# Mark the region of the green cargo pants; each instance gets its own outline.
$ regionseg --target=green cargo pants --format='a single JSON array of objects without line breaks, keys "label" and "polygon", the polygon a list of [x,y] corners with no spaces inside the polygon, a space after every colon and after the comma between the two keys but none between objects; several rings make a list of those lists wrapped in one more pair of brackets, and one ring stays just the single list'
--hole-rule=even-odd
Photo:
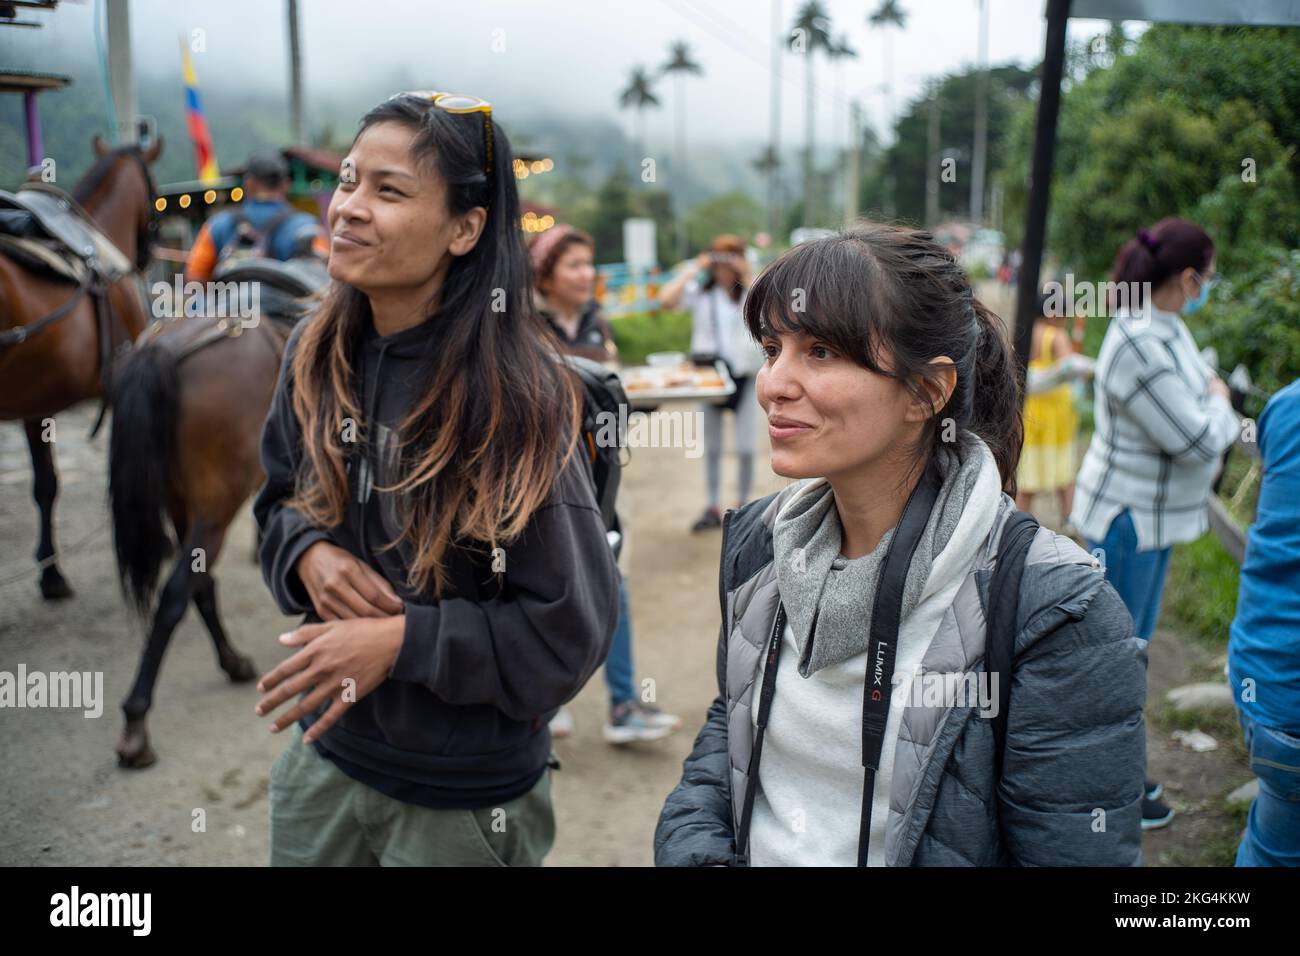
[{"label": "green cargo pants", "polygon": [[475,810],[436,810],[398,801],[348,776],[302,741],[302,729],[295,726],[291,743],[273,765],[270,776],[271,866],[540,866],[555,837],[549,766],[532,790],[513,800]]}]

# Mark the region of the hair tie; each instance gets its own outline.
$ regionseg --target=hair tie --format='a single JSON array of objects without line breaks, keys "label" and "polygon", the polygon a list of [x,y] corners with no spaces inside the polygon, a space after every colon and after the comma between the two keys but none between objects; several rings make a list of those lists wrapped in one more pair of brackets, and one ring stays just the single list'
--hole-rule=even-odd
[{"label": "hair tie", "polygon": [[1149,232],[1144,228],[1139,228],[1136,234],[1139,241],[1154,255],[1157,254],[1158,246],[1155,240]]}]

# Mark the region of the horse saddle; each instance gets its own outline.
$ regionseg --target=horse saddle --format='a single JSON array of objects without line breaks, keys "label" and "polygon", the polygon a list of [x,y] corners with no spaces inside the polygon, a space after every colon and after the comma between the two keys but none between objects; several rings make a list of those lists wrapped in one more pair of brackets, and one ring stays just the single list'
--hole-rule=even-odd
[{"label": "horse saddle", "polygon": [[0,250],[10,254],[24,265],[80,285],[92,277],[102,286],[110,285],[134,270],[131,262],[98,228],[76,201],[62,189],[38,180],[24,183],[15,194],[0,189]]}]

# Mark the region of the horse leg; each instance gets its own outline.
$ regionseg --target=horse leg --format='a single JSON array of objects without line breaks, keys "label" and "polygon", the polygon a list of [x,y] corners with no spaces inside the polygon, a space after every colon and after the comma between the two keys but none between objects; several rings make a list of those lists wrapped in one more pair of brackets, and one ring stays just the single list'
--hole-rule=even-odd
[{"label": "horse leg", "polygon": [[34,468],[33,496],[39,511],[39,541],[35,557],[41,570],[39,584],[42,595],[47,601],[70,597],[73,591],[56,565],[53,529],[53,510],[58,491],[58,479],[54,461],[52,443],[42,440],[43,419],[24,419],[24,427]]},{"label": "horse leg", "polygon": [[188,605],[195,586],[194,573],[191,569],[191,547],[189,539],[181,549],[174,567],[161,593],[150,631],[131,691],[122,706],[125,717],[125,727],[116,747],[120,766],[126,768],[144,768],[155,762],[156,755],[150,744],[146,721],[148,712],[151,708],[154,688],[167,646]]},{"label": "horse leg", "polygon": [[217,654],[219,666],[233,683],[245,683],[255,678],[256,671],[252,660],[239,652],[230,642],[224,630],[217,608],[217,589],[213,571],[222,541],[223,533],[205,537],[212,541],[212,546],[206,549],[206,570],[194,574],[193,601],[210,634]]}]

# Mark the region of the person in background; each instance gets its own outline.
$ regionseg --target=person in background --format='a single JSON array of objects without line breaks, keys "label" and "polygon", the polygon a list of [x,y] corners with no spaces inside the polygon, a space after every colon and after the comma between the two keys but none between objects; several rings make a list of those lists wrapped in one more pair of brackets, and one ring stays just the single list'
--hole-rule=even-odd
[{"label": "person in background", "polygon": [[1263,471],[1255,523],[1250,526],[1240,578],[1237,614],[1231,626],[1228,653],[1228,677],[1235,696],[1246,743],[1259,786],[1236,857],[1236,866],[1300,866],[1300,382],[1299,378],[1273,396],[1259,418],[1257,436]]},{"label": "person in background", "polygon": [[[1017,474],[1017,508],[1029,512],[1034,494],[1053,493],[1058,496],[1061,520],[1065,520],[1071,512],[1076,468],[1075,447],[1078,422],[1071,382],[1064,382],[1045,391],[1026,394],[1024,409],[1025,436]],[[1056,314],[1046,296],[1040,296],[1039,315],[1033,325],[1029,364],[1030,373],[1044,373],[1074,353],[1064,314]],[[1068,535],[1072,529],[1063,529]]]},{"label": "person in background", "polygon": [[260,154],[249,157],[244,178],[245,199],[233,208],[220,211],[203,224],[190,251],[184,270],[185,280],[205,282],[212,278],[219,265],[228,260],[242,256],[262,256],[284,261],[302,255],[317,255],[327,259],[330,251],[329,242],[321,223],[316,217],[297,209],[288,202],[289,170],[283,159],[276,155]]},{"label": "person in background", "polygon": [[[537,308],[556,334],[561,350],[613,366],[618,354],[610,326],[594,296],[596,276],[594,261],[594,241],[589,234],[561,223],[535,237],[529,248]],[[639,699],[634,686],[630,601],[625,572],[620,579],[620,611],[618,625],[604,670],[610,697],[609,715],[603,730],[604,739],[613,745],[662,739],[682,728],[683,720]],[[571,736],[574,720],[568,708],[563,706],[549,724],[554,738]],[[629,552],[625,523],[620,516],[619,524],[624,530],[622,564]]]},{"label": "person in background", "polygon": [[703,403],[707,507],[691,529],[694,533],[721,527],[720,486],[724,410],[734,413],[733,439],[738,461],[738,508],[749,498],[758,423],[758,408],[755,395],[755,376],[763,363],[763,354],[746,332],[742,313],[744,297],[753,280],[745,254],[745,243],[737,236],[725,234],[714,238],[709,251],[702,253],[659,291],[659,302],[668,310],[683,305],[693,314],[692,355],[717,357],[725,362],[737,389],[726,404]]},{"label": "person in background", "polygon": [[[1240,421],[1229,400],[1229,389],[1204,360],[1182,318],[1204,304],[1215,282],[1215,245],[1203,229],[1192,223],[1172,216],[1138,233],[1121,247],[1114,262],[1111,279],[1126,291],[1128,302],[1115,310],[1101,346],[1095,373],[1095,430],[1076,481],[1076,495],[1070,519],[1094,553],[1101,553],[1106,574],[1133,616],[1138,637],[1147,642],[1154,636],[1172,545],[1197,539],[1208,527],[1207,503],[1222,454],[1237,437]],[[1163,786],[1148,779],[1143,811],[1143,828],[1165,827],[1175,813],[1159,799]]]}]

